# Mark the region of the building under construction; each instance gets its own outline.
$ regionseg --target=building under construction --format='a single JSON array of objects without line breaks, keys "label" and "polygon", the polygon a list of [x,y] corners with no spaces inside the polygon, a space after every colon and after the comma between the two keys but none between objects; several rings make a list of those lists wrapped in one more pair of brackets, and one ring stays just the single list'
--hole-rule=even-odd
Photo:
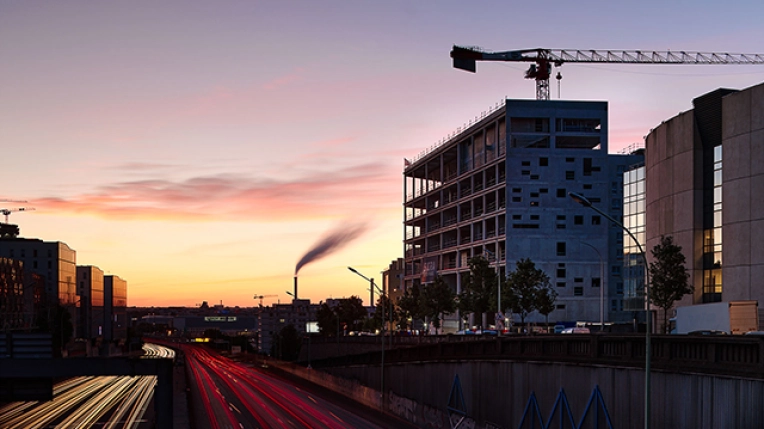
[{"label": "building under construction", "polygon": [[[549,316],[550,321],[630,321],[635,316],[623,311],[622,248],[622,231],[592,210],[578,204],[568,197],[569,191],[583,194],[599,208],[617,219],[622,217],[623,171],[643,161],[642,154],[618,155],[608,153],[608,106],[606,102],[529,100],[507,100],[407,163],[404,171],[405,243],[405,288],[431,281],[439,275],[458,293],[462,291],[463,276],[469,272],[468,259],[483,255],[499,270],[502,279],[519,259],[529,258],[548,275],[558,295],[555,309]],[[445,324],[445,330],[457,330],[462,321],[457,317]]]}]

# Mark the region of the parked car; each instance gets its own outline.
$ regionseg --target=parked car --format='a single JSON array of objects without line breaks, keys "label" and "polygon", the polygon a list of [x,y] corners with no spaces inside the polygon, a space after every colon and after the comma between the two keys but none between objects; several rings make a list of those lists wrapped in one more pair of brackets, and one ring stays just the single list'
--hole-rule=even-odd
[{"label": "parked car", "polygon": [[727,332],[718,330],[698,330],[694,331],[688,332],[688,335],[700,335],[704,336],[709,335],[728,335]]},{"label": "parked car", "polygon": [[590,333],[590,329],[585,327],[574,327],[570,328],[566,328],[560,333],[565,334],[588,334]]}]

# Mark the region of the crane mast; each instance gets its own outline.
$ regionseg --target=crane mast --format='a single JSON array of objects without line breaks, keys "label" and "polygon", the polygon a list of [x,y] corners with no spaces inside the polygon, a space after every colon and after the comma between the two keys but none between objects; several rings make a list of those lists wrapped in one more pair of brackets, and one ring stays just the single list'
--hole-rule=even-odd
[{"label": "crane mast", "polygon": [[541,100],[549,100],[549,80],[553,67],[559,67],[564,63],[596,63],[629,64],[720,65],[757,65],[764,64],[764,54],[745,54],[679,51],[604,50],[546,49],[542,48],[497,52],[488,52],[476,47],[465,47],[454,45],[451,52],[453,67],[476,73],[476,61],[532,62],[524,77],[536,80],[536,99]]}]

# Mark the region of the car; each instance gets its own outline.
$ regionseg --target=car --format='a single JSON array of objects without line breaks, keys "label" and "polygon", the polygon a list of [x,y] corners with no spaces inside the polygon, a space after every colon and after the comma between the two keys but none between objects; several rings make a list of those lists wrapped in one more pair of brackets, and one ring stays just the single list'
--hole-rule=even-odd
[{"label": "car", "polygon": [[564,329],[561,333],[564,334],[589,334],[590,332],[589,328],[583,327],[571,327],[573,328],[568,328]]},{"label": "car", "polygon": [[728,333],[724,331],[714,330],[698,330],[689,332],[688,331],[688,335],[699,335],[703,336],[710,335],[728,335]]},{"label": "car", "polygon": [[553,329],[553,331],[555,334],[559,334],[563,332],[566,329],[564,325],[555,325]]}]

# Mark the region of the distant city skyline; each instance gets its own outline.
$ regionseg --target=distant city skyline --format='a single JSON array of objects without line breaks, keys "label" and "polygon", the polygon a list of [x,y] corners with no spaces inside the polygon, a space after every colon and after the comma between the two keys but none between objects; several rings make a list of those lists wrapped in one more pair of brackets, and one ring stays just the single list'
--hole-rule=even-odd
[{"label": "distant city skyline", "polygon": [[[536,95],[533,81],[523,79],[525,64],[479,63],[477,75],[451,68],[451,45],[476,45],[494,51],[531,48],[683,50],[764,54],[763,4],[647,1],[628,6],[605,1],[561,2],[545,6],[489,1],[476,5],[453,1],[424,4],[405,2],[225,2],[178,1],[92,4],[81,0],[46,4],[0,1],[0,89],[0,137],[6,161],[0,171],[0,200],[23,200],[27,203],[0,203],[0,208],[35,207],[35,211],[10,214],[10,222],[20,225],[22,237],[64,242],[77,252],[77,265],[92,265],[128,281],[128,306],[195,306],[204,301],[233,306],[257,306],[255,295],[279,295],[263,304],[289,301],[296,264],[322,237],[354,219],[367,226],[353,241],[300,269],[300,297],[314,301],[356,295],[367,301],[367,283],[346,269],[348,265],[381,282],[381,271],[402,254],[402,159],[411,159],[505,98],[532,99]],[[650,129],[690,107],[693,98],[720,87],[742,89],[764,81],[764,66],[672,66],[563,64],[561,90],[552,81],[551,98],[609,101],[611,153],[641,142]]]}]

